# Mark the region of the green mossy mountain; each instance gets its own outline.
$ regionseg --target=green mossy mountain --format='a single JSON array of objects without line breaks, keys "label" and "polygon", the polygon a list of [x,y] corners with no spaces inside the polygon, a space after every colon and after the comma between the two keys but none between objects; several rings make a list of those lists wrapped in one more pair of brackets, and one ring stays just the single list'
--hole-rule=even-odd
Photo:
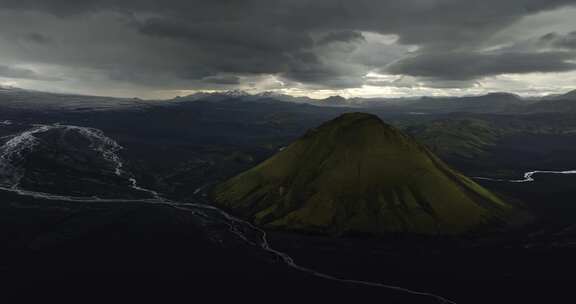
[{"label": "green mossy mountain", "polygon": [[500,221],[513,209],[490,192],[466,177],[450,168],[423,146],[397,129],[384,123],[377,116],[361,113],[348,113],[307,132],[304,136],[277,154],[255,167],[217,186],[212,193],[215,204],[262,227],[275,229],[305,231],[328,234],[361,233],[376,235],[399,232],[422,234],[459,234],[469,232],[488,223]]}]

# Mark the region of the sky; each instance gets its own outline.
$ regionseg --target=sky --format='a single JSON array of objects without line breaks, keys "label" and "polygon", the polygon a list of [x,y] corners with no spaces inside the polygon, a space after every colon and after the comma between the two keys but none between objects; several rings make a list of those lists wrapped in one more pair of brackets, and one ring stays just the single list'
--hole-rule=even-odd
[{"label": "sky", "polygon": [[226,0],[0,0],[0,84],[38,90],[112,96],[150,98],[166,98],[198,92],[240,89],[253,93],[268,91],[319,98],[335,95],[350,97],[396,97],[434,95],[471,95],[504,91],[528,96],[561,93],[576,89],[576,0]]}]

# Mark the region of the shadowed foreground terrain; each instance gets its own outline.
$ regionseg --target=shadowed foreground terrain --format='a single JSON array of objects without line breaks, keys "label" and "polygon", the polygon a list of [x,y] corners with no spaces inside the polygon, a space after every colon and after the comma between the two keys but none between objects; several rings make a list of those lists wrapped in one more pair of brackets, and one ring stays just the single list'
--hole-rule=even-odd
[{"label": "shadowed foreground terrain", "polygon": [[[208,102],[198,101],[101,111],[8,110],[0,112],[0,132],[3,161],[0,197],[0,265],[2,289],[21,297],[31,296],[42,299],[51,294],[60,297],[89,298],[172,301],[208,296],[214,301],[220,299],[265,302],[286,300],[367,302],[376,299],[392,303],[438,303],[438,298],[411,294],[400,290],[334,281],[292,268],[285,256],[263,249],[262,232],[208,208],[211,203],[205,195],[214,185],[222,183],[278,154],[312,128],[352,110],[344,107],[324,108],[275,102]],[[375,238],[363,236],[330,237],[310,234],[268,231],[269,246],[292,257],[297,265],[336,277],[386,284],[442,296],[460,303],[550,303],[570,299],[576,240],[573,175],[538,174],[533,182],[517,183],[476,179],[475,183],[508,202],[522,201],[520,209],[529,211],[534,217],[533,223],[521,229],[476,237],[444,237],[412,238],[400,233]],[[367,110],[421,141],[451,167],[471,177],[519,180],[529,170],[574,170],[574,120],[570,114],[524,116],[468,115],[484,123],[461,123],[468,114],[427,116]],[[433,145],[436,134],[442,135],[438,146]],[[461,132],[453,132],[453,125],[461,126]],[[477,136],[463,136],[478,129]]]}]

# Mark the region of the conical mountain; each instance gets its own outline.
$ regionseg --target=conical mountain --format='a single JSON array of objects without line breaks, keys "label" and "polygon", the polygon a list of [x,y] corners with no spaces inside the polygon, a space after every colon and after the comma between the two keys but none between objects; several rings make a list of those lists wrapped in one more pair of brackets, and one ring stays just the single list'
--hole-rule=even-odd
[{"label": "conical mountain", "polygon": [[268,160],[216,187],[213,194],[214,201],[219,206],[266,228],[305,231],[330,234],[361,233],[380,235],[392,232],[407,232],[419,234],[457,234],[469,232],[486,224],[502,220],[512,208],[490,192],[466,177],[450,168],[423,146],[410,137],[372,115],[350,112],[307,132],[304,136]]}]

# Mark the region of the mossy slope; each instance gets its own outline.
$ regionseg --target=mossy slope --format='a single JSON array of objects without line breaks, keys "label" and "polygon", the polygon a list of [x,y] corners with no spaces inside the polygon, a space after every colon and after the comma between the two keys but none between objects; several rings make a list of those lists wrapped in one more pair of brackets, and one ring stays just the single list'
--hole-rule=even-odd
[{"label": "mossy slope", "polygon": [[471,230],[485,223],[500,219],[511,208],[497,197],[474,182],[451,169],[424,147],[398,130],[384,123],[377,116],[350,112],[307,132],[304,136],[279,153],[255,167],[216,187],[212,195],[216,204],[261,226],[276,229],[299,230],[331,234],[350,233],[364,233],[380,235],[392,232],[409,232],[421,234],[460,234]]}]

